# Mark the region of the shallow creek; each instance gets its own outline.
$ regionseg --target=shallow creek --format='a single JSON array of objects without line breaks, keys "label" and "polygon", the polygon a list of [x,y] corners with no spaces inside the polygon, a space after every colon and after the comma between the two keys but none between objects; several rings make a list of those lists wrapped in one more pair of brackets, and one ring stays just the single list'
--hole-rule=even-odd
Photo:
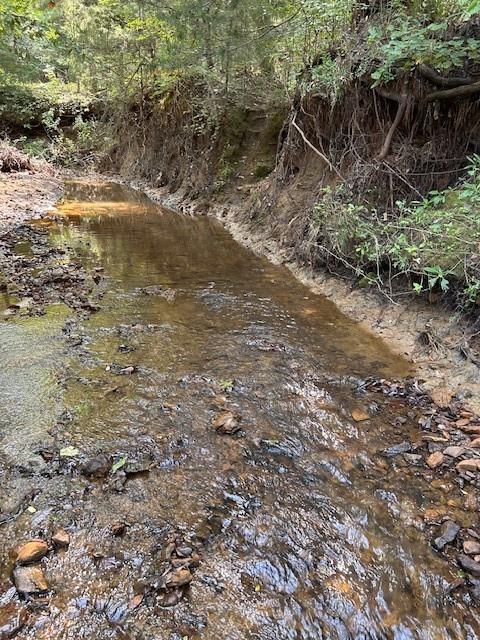
[{"label": "shallow creek", "polygon": [[[65,528],[71,536],[70,546],[42,560],[51,592],[26,608],[16,638],[171,640],[200,637],[208,640],[422,639],[479,638],[479,617],[466,595],[447,591],[457,574],[430,546],[422,530],[424,512],[443,501],[454,511],[457,498],[454,487],[433,488],[401,460],[384,458],[382,450],[419,432],[414,418],[399,400],[356,393],[357,381],[369,375],[394,377],[409,374],[409,365],[338,312],[330,302],[304,288],[285,270],[241,248],[214,219],[186,217],[155,206],[141,194],[116,184],[69,182],[65,198],[49,227],[52,244],[72,247],[86,267],[104,275],[99,312],[75,319],[62,306],[50,307],[46,316],[0,322],[2,365],[0,370],[2,519],[0,526],[0,613],[23,608],[10,581],[12,547],[18,542]],[[165,564],[165,547],[175,534],[200,553],[191,584],[170,601],[158,586]],[[101,453],[118,468],[97,479],[81,474],[80,465]],[[220,434],[211,423],[223,410],[240,417],[240,431],[233,435]],[[355,409],[369,412],[370,419],[357,422],[351,418]],[[123,535],[112,536],[112,523],[127,523]],[[56,451],[69,446],[74,454],[59,460]],[[51,451],[51,458],[38,455],[42,448]]]}]

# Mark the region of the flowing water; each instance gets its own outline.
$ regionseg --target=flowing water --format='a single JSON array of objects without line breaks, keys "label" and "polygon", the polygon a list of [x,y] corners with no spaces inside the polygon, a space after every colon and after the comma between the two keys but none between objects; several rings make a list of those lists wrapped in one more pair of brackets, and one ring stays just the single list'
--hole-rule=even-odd
[{"label": "flowing water", "polygon": [[[9,580],[11,548],[19,541],[65,527],[71,535],[70,547],[43,560],[52,591],[29,614],[17,638],[175,640],[200,637],[206,640],[426,639],[479,638],[479,617],[466,595],[450,594],[447,586],[458,576],[431,548],[422,531],[425,513],[440,503],[452,513],[461,501],[448,483],[434,489],[400,459],[387,460],[380,454],[385,447],[419,435],[414,415],[397,400],[356,393],[357,380],[369,375],[401,376],[410,372],[407,364],[345,317],[330,302],[300,285],[288,271],[242,249],[214,219],[186,217],[155,206],[141,194],[115,184],[90,184],[79,181],[68,184],[65,202],[59,208],[60,220],[50,225],[51,243],[72,248],[88,268],[103,267],[105,293],[98,312],[85,319],[72,320],[62,306],[50,308],[46,317],[0,323],[2,358],[0,397],[2,407],[0,453],[3,469],[14,468],[3,483],[2,512],[15,513],[0,526],[1,582],[0,611],[18,604]],[[173,607],[155,587],[165,562],[164,548],[173,533],[200,549],[201,560],[189,588]],[[104,453],[121,466],[106,479],[93,480],[79,473],[78,462]],[[241,432],[231,435],[219,434],[211,423],[222,410],[241,416]],[[34,454],[41,444],[55,448],[72,447],[79,452],[55,465]],[[112,536],[111,525],[118,520],[128,524],[124,536]],[[357,423],[351,418],[353,409],[367,410],[371,418]]]}]

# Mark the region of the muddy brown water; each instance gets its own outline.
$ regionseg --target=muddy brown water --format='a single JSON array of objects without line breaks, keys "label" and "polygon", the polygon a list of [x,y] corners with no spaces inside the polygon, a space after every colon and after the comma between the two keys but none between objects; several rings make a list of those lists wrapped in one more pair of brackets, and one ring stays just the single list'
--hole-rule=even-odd
[{"label": "muddy brown water", "polygon": [[[50,307],[46,317],[0,322],[2,365],[0,372],[1,429],[0,622],[12,630],[12,610],[21,614],[17,638],[175,640],[195,638],[214,640],[414,639],[480,638],[479,617],[467,594],[447,591],[458,573],[431,549],[422,529],[425,512],[439,505],[453,514],[462,499],[448,482],[434,489],[400,459],[386,460],[380,451],[418,433],[414,417],[398,401],[355,393],[357,379],[370,375],[401,376],[409,372],[408,364],[339,313],[329,301],[308,291],[285,270],[242,249],[214,219],[186,217],[155,206],[141,194],[116,184],[69,182],[58,220],[49,226],[52,244],[71,247],[89,268],[103,267],[105,294],[96,313],[85,319],[72,318],[63,306]],[[36,536],[47,537],[59,526],[70,532],[71,546],[42,560],[52,591],[33,603],[21,603],[10,581],[11,550],[17,542]],[[180,534],[202,552],[192,583],[176,606],[167,606],[155,586],[164,567],[162,553],[171,534]],[[96,481],[81,475],[78,465],[101,452],[130,470],[125,483],[115,484],[115,474]],[[217,434],[211,422],[223,408],[240,415],[242,431],[233,436]],[[357,423],[350,416],[353,408],[367,409],[372,419]],[[110,528],[116,520],[128,523],[124,536],[113,537]],[[74,457],[58,459],[58,449],[69,446],[79,451]],[[41,448],[54,452],[52,461],[37,455]],[[140,593],[144,597],[139,606],[128,605]],[[120,375],[121,369],[134,365],[132,375]],[[171,291],[141,289],[158,285]]]}]

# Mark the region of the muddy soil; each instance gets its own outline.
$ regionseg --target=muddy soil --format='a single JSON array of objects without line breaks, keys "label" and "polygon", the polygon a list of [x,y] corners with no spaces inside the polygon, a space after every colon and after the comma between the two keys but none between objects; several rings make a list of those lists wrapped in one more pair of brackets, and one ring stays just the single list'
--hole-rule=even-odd
[{"label": "muddy soil", "polygon": [[[1,368],[0,515],[0,636],[21,638],[247,639],[380,638],[476,638],[480,636],[479,590],[478,459],[474,442],[480,421],[466,398],[446,390],[432,398],[413,382],[387,382],[411,374],[411,364],[338,311],[330,301],[298,283],[288,271],[240,247],[215,219],[183,216],[154,205],[142,194],[114,184],[77,181],[68,184],[65,199],[51,218],[32,226],[32,236],[20,225],[21,244],[9,243],[9,258],[37,255],[38,264],[19,263],[7,282],[22,274],[34,282],[43,264],[67,254],[66,272],[74,261],[82,277],[41,283],[29,312],[7,313],[0,323]],[[88,308],[74,302],[85,298],[96,303]],[[43,305],[44,316],[32,312]]]},{"label": "muddy soil", "polygon": [[37,170],[13,173],[0,173],[0,232],[23,221],[39,217],[47,213],[60,197],[63,191],[63,183],[51,168],[47,165]]}]

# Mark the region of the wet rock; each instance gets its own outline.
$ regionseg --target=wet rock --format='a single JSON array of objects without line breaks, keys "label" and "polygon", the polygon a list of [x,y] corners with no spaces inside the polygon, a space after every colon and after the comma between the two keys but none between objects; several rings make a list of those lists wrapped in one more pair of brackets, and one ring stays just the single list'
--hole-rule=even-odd
[{"label": "wet rock", "polygon": [[48,552],[48,546],[45,541],[39,539],[35,540],[31,540],[18,548],[16,556],[16,563],[20,565],[24,565],[36,562],[45,556]]},{"label": "wet rock", "polygon": [[466,497],[465,502],[465,508],[469,511],[475,511],[477,510],[479,505],[478,502],[477,496],[473,495],[474,494],[470,494]]},{"label": "wet rock", "polygon": [[52,541],[56,549],[69,547],[70,542],[70,536],[67,531],[63,529],[59,529],[54,533],[52,537]]},{"label": "wet rock", "polygon": [[480,577],[480,563],[476,561],[468,556],[464,554],[460,554],[457,558],[457,560],[462,569],[476,577]]},{"label": "wet rock", "polygon": [[113,536],[118,537],[122,536],[125,533],[126,529],[126,523],[121,521],[117,521],[119,522],[114,522],[110,527],[111,532]]},{"label": "wet rock", "polygon": [[427,457],[426,462],[426,463],[430,468],[434,469],[438,467],[442,464],[444,460],[444,456],[442,452],[438,451],[436,451]]},{"label": "wet rock", "polygon": [[164,594],[159,600],[159,605],[162,607],[172,607],[177,605],[183,597],[183,593],[182,589],[176,589]]},{"label": "wet rock", "polygon": [[370,419],[369,415],[365,410],[361,408],[356,408],[358,409],[354,409],[351,413],[352,419],[356,422],[361,422]]},{"label": "wet rock", "polygon": [[13,569],[13,582],[18,592],[23,595],[33,595],[43,593],[48,591],[49,587],[42,568],[40,565],[28,565],[24,566],[18,566]]},{"label": "wet rock", "polygon": [[114,491],[121,492],[125,489],[125,485],[127,480],[127,474],[122,469],[114,474],[114,476],[109,479],[109,488]]},{"label": "wet rock", "polygon": [[212,423],[218,433],[230,435],[237,433],[240,429],[239,423],[241,418],[237,415],[230,411],[223,411],[214,419]]},{"label": "wet rock", "polygon": [[403,457],[407,463],[414,465],[418,465],[422,463],[423,459],[421,455],[417,454],[405,453]]},{"label": "wet rock", "polygon": [[480,470],[480,458],[472,458],[470,459],[462,460],[456,465],[456,469],[461,472],[466,471],[476,471]]},{"label": "wet rock", "polygon": [[387,457],[394,457],[398,455],[407,453],[412,450],[412,446],[410,442],[406,441],[392,446],[388,448],[383,451],[383,455]]},{"label": "wet rock", "polygon": [[169,301],[173,301],[176,296],[176,291],[173,289],[159,285],[153,285],[138,290],[145,295],[156,295],[160,296]]},{"label": "wet rock", "polygon": [[453,397],[452,391],[446,387],[438,387],[431,392],[430,395],[432,402],[441,408],[447,408],[449,405]]},{"label": "wet rock", "polygon": [[126,460],[124,470],[127,475],[131,475],[150,471],[153,461],[151,454],[147,453],[146,454],[142,454],[135,457],[129,455]]},{"label": "wet rock", "polygon": [[128,604],[121,602],[109,601],[105,607],[104,611],[108,620],[112,624],[121,624],[124,620],[127,614],[128,610]]},{"label": "wet rock", "polygon": [[137,369],[135,366],[131,365],[120,369],[118,373],[121,375],[131,375],[137,371]]},{"label": "wet rock", "polygon": [[165,577],[165,585],[168,589],[172,588],[176,588],[184,586],[190,583],[193,578],[192,574],[188,568],[178,568],[169,573]]},{"label": "wet rock", "polygon": [[460,446],[451,446],[446,448],[443,452],[443,454],[449,457],[456,458],[457,458],[464,454],[466,450],[464,447]]},{"label": "wet rock", "polygon": [[448,520],[444,522],[441,528],[439,536],[433,540],[432,545],[436,550],[441,551],[448,544],[454,541],[460,531],[460,527],[454,521]]},{"label": "wet rock", "polygon": [[465,554],[470,555],[475,555],[480,554],[480,542],[479,542],[475,540],[467,540],[463,542],[463,550]]},{"label": "wet rock", "polygon": [[109,457],[103,454],[101,454],[86,461],[82,466],[81,470],[83,475],[90,477],[99,478],[106,477],[110,471],[111,465]]},{"label": "wet rock", "polygon": [[462,431],[466,433],[468,433],[476,435],[480,435],[480,425],[476,424],[477,425],[470,425],[462,427]]}]

